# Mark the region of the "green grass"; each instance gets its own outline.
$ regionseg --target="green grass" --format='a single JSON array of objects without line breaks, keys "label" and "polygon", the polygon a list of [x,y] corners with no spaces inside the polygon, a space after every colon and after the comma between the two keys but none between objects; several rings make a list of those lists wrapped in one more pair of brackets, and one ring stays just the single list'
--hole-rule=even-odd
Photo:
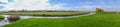
[{"label": "green grass", "polygon": [[47,15],[69,15],[80,14],[84,14],[89,12],[2,12],[2,14],[18,14],[27,15],[25,14],[29,15],[33,14],[40,15],[46,14]]},{"label": "green grass", "polygon": [[4,26],[5,27],[120,27],[120,14],[118,13],[98,13],[93,15],[80,17],[72,18],[57,18],[59,19],[55,18],[33,18],[20,20],[12,23]]},{"label": "green grass", "polygon": [[0,16],[0,20],[3,20],[5,17],[4,16]]}]

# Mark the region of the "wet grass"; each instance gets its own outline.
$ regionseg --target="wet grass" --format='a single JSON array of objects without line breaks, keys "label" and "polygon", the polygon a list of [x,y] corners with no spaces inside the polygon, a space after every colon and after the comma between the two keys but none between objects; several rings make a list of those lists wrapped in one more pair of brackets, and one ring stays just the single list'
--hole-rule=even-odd
[{"label": "wet grass", "polygon": [[10,24],[3,26],[6,27],[120,27],[120,14],[118,13],[113,13],[115,12],[111,13],[105,13],[107,12],[103,13],[97,13],[93,15],[80,17],[72,18],[35,18],[25,19],[14,22],[13,22]]}]

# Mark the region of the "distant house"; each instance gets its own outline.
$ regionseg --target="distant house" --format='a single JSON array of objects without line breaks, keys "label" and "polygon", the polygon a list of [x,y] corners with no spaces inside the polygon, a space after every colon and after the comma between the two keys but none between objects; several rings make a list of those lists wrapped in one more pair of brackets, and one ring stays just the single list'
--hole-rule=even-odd
[{"label": "distant house", "polygon": [[96,8],[96,12],[102,12],[105,11],[100,8]]}]

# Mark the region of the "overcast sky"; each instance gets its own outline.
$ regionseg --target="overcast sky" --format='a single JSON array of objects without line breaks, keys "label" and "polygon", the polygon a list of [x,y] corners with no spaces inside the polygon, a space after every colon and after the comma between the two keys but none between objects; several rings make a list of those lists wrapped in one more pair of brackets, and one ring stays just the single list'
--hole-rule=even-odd
[{"label": "overcast sky", "polygon": [[[79,9],[85,10],[92,10],[93,8],[93,11],[95,7],[100,7],[106,9],[104,10],[108,10],[105,8],[120,8],[120,0],[0,0],[0,10],[20,10],[24,9],[29,10],[56,10],[65,9],[65,10],[69,8],[72,8],[73,10],[81,10]],[[115,10],[115,11],[118,9],[108,9],[111,10]],[[74,8],[75,8],[76,9],[74,9]],[[85,9],[83,9],[83,8],[84,8]]]}]

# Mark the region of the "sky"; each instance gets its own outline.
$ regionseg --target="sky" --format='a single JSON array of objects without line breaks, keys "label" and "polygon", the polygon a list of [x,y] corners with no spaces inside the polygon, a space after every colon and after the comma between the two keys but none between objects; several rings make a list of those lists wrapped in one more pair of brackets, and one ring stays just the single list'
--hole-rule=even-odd
[{"label": "sky", "polygon": [[[88,11],[88,10],[95,10],[96,7],[103,8],[104,10],[114,10],[115,11],[117,10],[117,11],[120,11],[119,7],[120,8],[120,2],[119,2],[120,0],[0,0],[0,10],[22,10],[22,9],[25,9],[25,10],[87,10]],[[113,8],[111,9],[111,8]],[[115,9],[114,9],[115,8]],[[119,9],[119,10],[118,9]]]}]

